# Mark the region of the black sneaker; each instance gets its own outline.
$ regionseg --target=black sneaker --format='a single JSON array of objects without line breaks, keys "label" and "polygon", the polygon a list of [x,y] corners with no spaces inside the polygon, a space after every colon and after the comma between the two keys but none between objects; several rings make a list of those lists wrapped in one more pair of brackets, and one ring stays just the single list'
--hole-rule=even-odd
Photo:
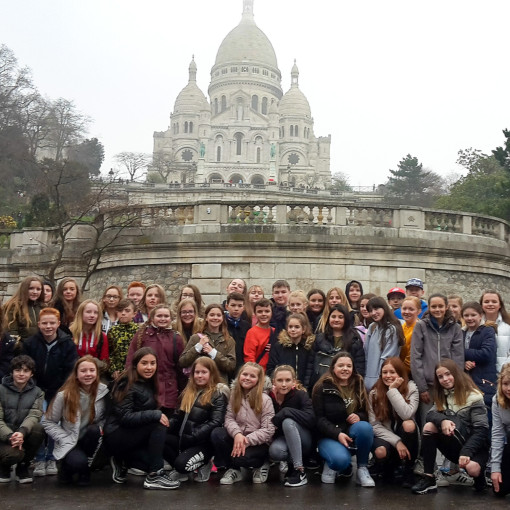
[{"label": "black sneaker", "polygon": [[147,475],[144,482],[144,489],[155,489],[170,490],[179,488],[181,482],[170,480],[163,470],[161,470],[156,473]]},{"label": "black sneaker", "polygon": [[476,492],[480,493],[484,492],[487,488],[487,484],[484,472],[477,477],[474,478],[473,490]]},{"label": "black sneaker", "polygon": [[112,456],[110,459],[110,463],[112,468],[112,479],[115,483],[122,484],[127,481],[127,469],[124,464],[120,462]]},{"label": "black sneaker", "polygon": [[21,484],[31,483],[33,482],[33,478],[32,477],[29,473],[27,465],[25,463],[21,463],[17,465],[16,470],[16,477],[17,481]]},{"label": "black sneaker", "polygon": [[415,476],[411,468],[410,470],[405,470],[404,475],[403,473],[402,486],[404,488],[412,488],[415,484],[416,483]]},{"label": "black sneaker", "polygon": [[412,492],[416,494],[425,494],[428,492],[432,492],[437,491],[437,486],[435,477],[431,476],[423,475],[415,485],[411,489]]},{"label": "black sneaker", "polygon": [[79,474],[77,481],[77,485],[83,487],[89,486],[90,484],[90,473],[81,473],[83,474]]},{"label": "black sneaker", "polygon": [[284,485],[290,487],[295,487],[302,486],[307,484],[307,477],[304,469],[291,469],[287,474],[286,480]]},{"label": "black sneaker", "polygon": [[10,483],[11,479],[11,466],[7,467],[1,466],[0,469],[0,483]]},{"label": "black sneaker", "polygon": [[353,474],[353,469],[352,464],[350,464],[347,469],[342,472],[340,472],[336,475],[340,478],[349,479],[347,478],[352,478]]}]

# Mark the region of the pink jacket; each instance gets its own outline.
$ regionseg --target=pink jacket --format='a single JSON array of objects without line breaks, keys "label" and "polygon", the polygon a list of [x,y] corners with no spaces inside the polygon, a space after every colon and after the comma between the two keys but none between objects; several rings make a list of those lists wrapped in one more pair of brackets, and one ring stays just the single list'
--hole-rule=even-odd
[{"label": "pink jacket", "polygon": [[247,439],[250,446],[262,444],[270,444],[275,432],[275,427],[272,422],[275,413],[271,398],[265,392],[262,396],[263,402],[261,415],[256,415],[249,403],[247,399],[243,399],[239,412],[235,414],[229,402],[226,414],[224,425],[228,433],[232,437],[239,433],[243,434]]}]

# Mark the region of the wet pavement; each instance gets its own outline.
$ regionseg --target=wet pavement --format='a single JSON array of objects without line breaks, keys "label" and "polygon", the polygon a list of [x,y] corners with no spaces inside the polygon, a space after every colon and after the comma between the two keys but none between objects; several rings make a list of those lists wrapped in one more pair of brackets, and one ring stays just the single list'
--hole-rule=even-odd
[{"label": "wet pavement", "polygon": [[72,509],[131,509],[136,510],[181,509],[250,509],[271,508],[301,510],[342,508],[371,509],[389,509],[393,510],[415,508],[439,509],[456,508],[480,510],[482,506],[493,509],[509,508],[510,496],[504,500],[497,499],[489,492],[483,495],[475,494],[470,487],[456,487],[438,488],[438,492],[419,496],[411,494],[410,490],[392,485],[379,485],[372,489],[357,487],[353,479],[330,485],[321,484],[319,475],[309,474],[309,485],[293,488],[285,487],[279,481],[278,468],[273,466],[268,483],[259,485],[244,481],[231,486],[219,486],[219,475],[213,474],[208,483],[184,482],[179,489],[168,491],[151,491],[143,489],[143,477],[129,475],[128,483],[121,485],[112,483],[109,468],[93,474],[92,485],[85,488],[58,485],[56,477],[36,478],[33,484],[20,485],[14,482],[0,485],[0,506],[1,510],[16,509],[65,510]]}]

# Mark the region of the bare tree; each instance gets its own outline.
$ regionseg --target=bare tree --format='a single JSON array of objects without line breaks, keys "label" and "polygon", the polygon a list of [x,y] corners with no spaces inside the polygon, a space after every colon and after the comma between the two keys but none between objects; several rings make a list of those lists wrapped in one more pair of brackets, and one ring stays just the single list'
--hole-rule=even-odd
[{"label": "bare tree", "polygon": [[171,157],[160,154],[155,154],[148,168],[149,172],[151,172],[153,176],[156,175],[164,183],[168,182],[168,178],[174,169],[174,161]]},{"label": "bare tree", "polygon": [[147,167],[149,159],[148,155],[144,153],[130,152],[122,152],[115,155],[115,159],[123,168],[128,174],[132,183],[138,174],[142,173]]}]

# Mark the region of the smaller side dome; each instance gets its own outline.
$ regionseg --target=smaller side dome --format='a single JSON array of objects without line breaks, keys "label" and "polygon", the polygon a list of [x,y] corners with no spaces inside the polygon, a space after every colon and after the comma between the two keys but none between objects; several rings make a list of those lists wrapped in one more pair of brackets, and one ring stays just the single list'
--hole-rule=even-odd
[{"label": "smaller side dome", "polygon": [[300,89],[298,80],[299,76],[299,71],[295,60],[291,72],[291,87],[288,92],[286,92],[280,101],[278,107],[279,115],[302,115],[311,119],[311,111],[309,103],[306,97]]},{"label": "smaller side dome", "polygon": [[179,113],[195,113],[202,110],[211,108],[210,107],[205,95],[200,89],[196,82],[197,68],[193,55],[189,68],[189,82],[181,91],[177,97],[174,106],[174,114]]}]

